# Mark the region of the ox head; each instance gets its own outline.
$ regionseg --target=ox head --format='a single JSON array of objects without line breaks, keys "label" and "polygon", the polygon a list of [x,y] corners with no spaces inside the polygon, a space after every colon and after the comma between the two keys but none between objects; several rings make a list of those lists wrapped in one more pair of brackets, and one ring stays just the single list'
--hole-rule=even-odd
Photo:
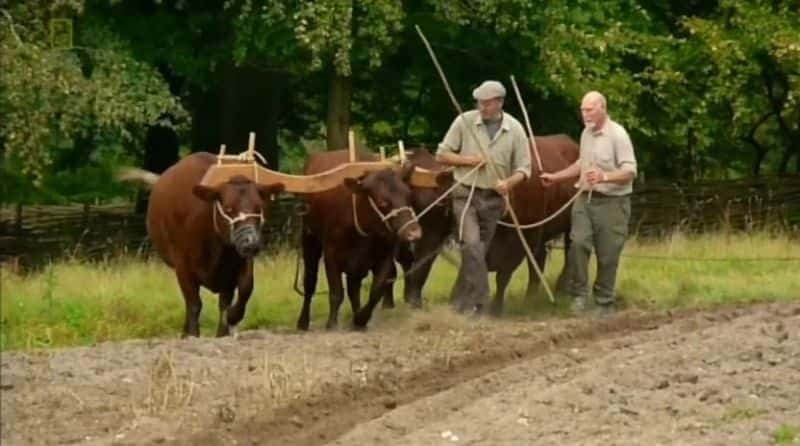
[{"label": "ox head", "polygon": [[367,198],[371,202],[371,206],[385,224],[403,240],[412,242],[421,238],[422,230],[417,221],[412,205],[412,192],[408,183],[415,168],[412,163],[407,163],[399,169],[386,169],[370,173],[359,179],[346,178],[344,183],[350,190]]},{"label": "ox head", "polygon": [[213,187],[201,185],[195,185],[193,189],[194,195],[211,204],[215,231],[229,244],[234,246],[238,254],[244,257],[253,257],[260,251],[262,244],[262,226],[268,215],[268,207],[272,194],[279,193],[285,189],[283,184],[260,185],[243,176],[234,176],[226,182]]}]

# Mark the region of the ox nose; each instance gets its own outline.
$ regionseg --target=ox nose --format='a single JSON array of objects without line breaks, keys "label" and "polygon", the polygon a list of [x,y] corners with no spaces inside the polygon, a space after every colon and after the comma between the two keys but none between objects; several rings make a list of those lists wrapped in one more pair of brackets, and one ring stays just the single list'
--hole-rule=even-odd
[{"label": "ox nose", "polygon": [[246,226],[238,229],[234,234],[234,244],[239,254],[245,257],[254,257],[260,250],[261,246],[259,234],[255,227]]}]

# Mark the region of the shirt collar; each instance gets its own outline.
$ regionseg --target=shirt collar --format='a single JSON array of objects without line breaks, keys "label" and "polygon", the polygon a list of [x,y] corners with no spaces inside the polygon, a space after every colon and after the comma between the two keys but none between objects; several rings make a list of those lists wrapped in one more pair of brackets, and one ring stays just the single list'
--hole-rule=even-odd
[{"label": "shirt collar", "polygon": [[[506,131],[510,131],[510,121],[509,119],[505,119],[506,117],[505,112],[502,112],[501,123],[501,129]],[[474,124],[478,126],[480,126],[484,125],[483,120],[479,112],[476,116],[474,120]]]},{"label": "shirt collar", "polygon": [[608,115],[607,115],[603,125],[600,129],[596,130],[594,130],[590,128],[590,132],[594,135],[599,135],[606,134],[608,131],[610,125],[611,119],[612,118]]}]

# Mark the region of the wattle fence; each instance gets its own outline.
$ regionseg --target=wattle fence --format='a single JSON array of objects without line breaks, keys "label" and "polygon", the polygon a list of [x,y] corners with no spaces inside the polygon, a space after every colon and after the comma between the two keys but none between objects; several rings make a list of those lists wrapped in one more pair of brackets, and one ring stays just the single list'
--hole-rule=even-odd
[{"label": "wattle fence", "polygon": [[[784,177],[692,183],[653,181],[637,185],[632,200],[631,232],[643,237],[660,236],[678,229],[686,232],[727,231],[744,231],[765,228],[779,228],[792,232],[800,232],[800,177]],[[134,213],[134,203],[93,205],[83,204],[60,206],[7,206],[0,209],[0,261],[9,261],[26,266],[40,265],[49,260],[69,257],[94,260],[124,255],[149,255],[149,248],[143,215]],[[296,248],[301,219],[302,203],[297,197],[288,196],[274,200],[271,215],[264,228],[268,251],[288,247]]]}]

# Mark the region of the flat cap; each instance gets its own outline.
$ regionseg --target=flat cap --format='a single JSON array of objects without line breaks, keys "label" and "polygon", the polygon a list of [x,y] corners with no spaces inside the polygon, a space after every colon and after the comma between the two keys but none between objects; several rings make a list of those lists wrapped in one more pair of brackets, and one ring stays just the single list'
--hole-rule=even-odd
[{"label": "flat cap", "polygon": [[504,86],[500,82],[492,80],[485,81],[478,87],[473,91],[473,98],[477,100],[487,100],[499,97],[505,97],[506,93]]}]

